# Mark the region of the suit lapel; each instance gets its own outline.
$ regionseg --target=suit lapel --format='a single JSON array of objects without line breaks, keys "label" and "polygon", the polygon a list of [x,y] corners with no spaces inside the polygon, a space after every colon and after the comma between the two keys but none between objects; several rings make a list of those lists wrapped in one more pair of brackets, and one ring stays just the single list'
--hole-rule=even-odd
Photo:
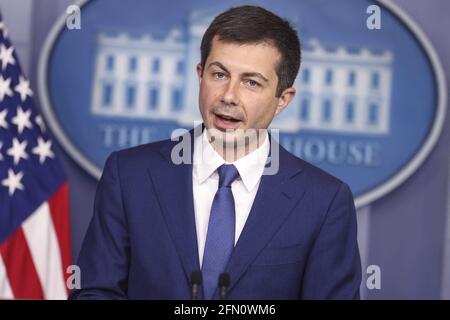
[{"label": "suit lapel", "polygon": [[293,160],[293,156],[279,146],[276,142],[271,141],[271,149],[276,143],[280,152],[279,157],[280,161],[280,165],[278,173],[274,175],[262,175],[259,188],[245,226],[235,247],[227,267],[227,271],[230,275],[230,284],[229,291],[237,283],[250,264],[258,254],[272,238],[289,215],[294,207],[303,196],[305,185],[297,183],[294,177],[301,173],[301,169],[297,161]]},{"label": "suit lapel", "polygon": [[[164,145],[160,152],[164,158],[149,169],[150,176],[152,181],[162,208],[164,217],[170,234],[182,263],[185,274],[188,281],[192,272],[200,269],[198,255],[198,250],[193,199],[192,176],[192,161],[188,164],[184,164],[175,165],[171,159],[171,155],[172,147],[178,143],[175,142]],[[191,142],[193,147],[193,129],[190,133]],[[191,161],[193,151],[191,149]]]}]

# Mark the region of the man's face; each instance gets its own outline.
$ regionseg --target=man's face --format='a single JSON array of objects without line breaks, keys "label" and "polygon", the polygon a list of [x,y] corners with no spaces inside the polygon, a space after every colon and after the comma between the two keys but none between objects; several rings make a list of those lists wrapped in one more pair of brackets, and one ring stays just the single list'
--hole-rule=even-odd
[{"label": "man's face", "polygon": [[278,83],[278,77],[275,70],[276,65],[281,56],[276,48],[266,43],[256,44],[239,44],[223,42],[215,37],[212,42],[212,47],[203,71],[200,63],[197,67],[200,85],[199,103],[203,121],[207,129],[217,129],[223,132],[227,132],[227,141],[236,129],[267,129],[274,116],[283,110],[292,99],[295,94],[295,89],[287,88],[279,98],[275,96]]}]

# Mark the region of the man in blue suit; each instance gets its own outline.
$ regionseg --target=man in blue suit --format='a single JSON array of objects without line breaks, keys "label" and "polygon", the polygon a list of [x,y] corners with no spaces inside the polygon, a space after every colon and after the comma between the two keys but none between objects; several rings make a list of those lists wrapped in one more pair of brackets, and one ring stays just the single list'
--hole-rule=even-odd
[{"label": "man in blue suit", "polygon": [[113,153],[107,160],[97,191],[93,216],[80,253],[78,264],[81,269],[81,289],[71,291],[70,299],[192,299],[191,273],[201,271],[203,282],[198,284],[200,299],[219,299],[218,281],[220,277],[228,299],[358,299],[361,276],[360,260],[357,242],[357,224],[353,198],[348,186],[338,179],[292,155],[279,145],[267,131],[273,117],[287,107],[296,93],[293,84],[300,66],[300,45],[296,31],[283,19],[260,7],[244,6],[231,9],[217,16],[206,31],[201,43],[201,62],[197,67],[200,86],[199,101],[203,124],[181,137],[188,147],[180,149],[181,142],[169,140],[152,143]]}]

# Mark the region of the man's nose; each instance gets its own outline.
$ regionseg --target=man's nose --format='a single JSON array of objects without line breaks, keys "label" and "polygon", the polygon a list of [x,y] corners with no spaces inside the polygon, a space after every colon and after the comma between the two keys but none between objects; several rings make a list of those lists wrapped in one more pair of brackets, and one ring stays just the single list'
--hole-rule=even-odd
[{"label": "man's nose", "polygon": [[229,81],[226,87],[222,97],[222,101],[224,104],[231,105],[239,105],[239,81]]}]

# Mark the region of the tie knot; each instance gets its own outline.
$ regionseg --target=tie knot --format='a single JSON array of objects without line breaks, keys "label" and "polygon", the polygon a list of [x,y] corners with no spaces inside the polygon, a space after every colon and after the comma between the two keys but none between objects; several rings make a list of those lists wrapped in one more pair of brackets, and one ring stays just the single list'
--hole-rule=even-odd
[{"label": "tie knot", "polygon": [[227,165],[225,164],[220,166],[217,170],[219,175],[219,188],[224,187],[231,187],[232,182],[239,176],[239,172],[238,171],[234,165]]}]

